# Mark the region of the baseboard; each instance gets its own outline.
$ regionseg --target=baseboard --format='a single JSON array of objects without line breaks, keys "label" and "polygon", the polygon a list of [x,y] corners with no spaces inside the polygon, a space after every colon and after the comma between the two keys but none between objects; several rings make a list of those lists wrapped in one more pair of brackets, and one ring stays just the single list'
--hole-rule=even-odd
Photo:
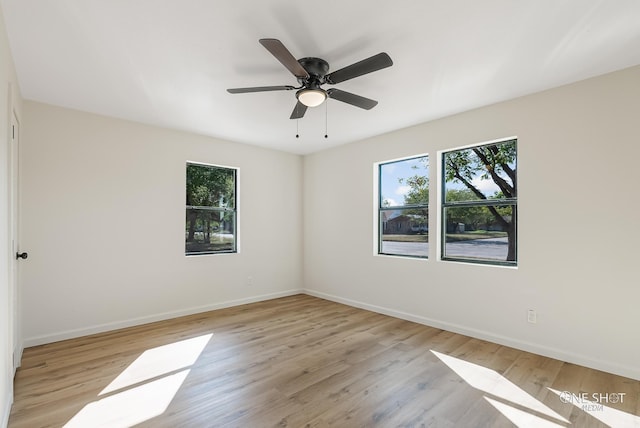
[{"label": "baseboard", "polygon": [[179,310],[121,321],[109,323],[78,329],[69,330],[53,334],[38,336],[25,339],[24,344],[25,348],[89,335],[99,333],[160,321],[220,309],[284,297],[303,293],[301,289],[294,289],[280,292],[272,293],[234,300],[227,301]]},{"label": "baseboard", "polygon": [[124,328],[220,309],[279,298],[303,293],[316,297],[390,316],[449,331],[465,335],[555,359],[630,378],[636,380],[640,380],[640,368],[627,366],[587,357],[559,349],[523,341],[516,339],[439,320],[412,314],[337,296],[313,290],[301,290],[295,289],[281,292],[273,293],[201,306],[175,311],[79,329],[70,330],[54,334],[34,337],[24,340],[24,348]]},{"label": "baseboard", "polygon": [[507,346],[524,351],[567,362],[626,377],[636,380],[640,380],[640,368],[627,366],[587,357],[563,350],[523,341],[447,322],[429,318],[349,299],[313,290],[306,289],[303,293],[316,297],[390,316],[449,331]]},{"label": "baseboard", "polygon": [[21,363],[24,346],[20,345],[13,350],[13,375],[15,376],[17,369],[20,367]]}]

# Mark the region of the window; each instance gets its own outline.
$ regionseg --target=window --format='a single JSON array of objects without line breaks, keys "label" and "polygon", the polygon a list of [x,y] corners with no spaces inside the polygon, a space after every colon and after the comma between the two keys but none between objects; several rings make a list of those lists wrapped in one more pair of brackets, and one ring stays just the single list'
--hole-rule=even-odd
[{"label": "window", "polygon": [[428,156],[421,156],[395,161],[378,164],[379,189],[378,214],[378,254],[426,258],[428,254],[428,211],[429,189],[429,167]]},{"label": "window", "polygon": [[446,152],[442,156],[443,167],[442,188],[442,232],[443,236],[442,259],[492,264],[517,265],[517,181],[516,176],[517,160],[516,139],[505,141]]},{"label": "window", "polygon": [[236,231],[237,221],[236,203],[237,185],[237,169],[191,163],[186,164],[186,204],[185,255],[224,253],[237,252],[237,235]]}]

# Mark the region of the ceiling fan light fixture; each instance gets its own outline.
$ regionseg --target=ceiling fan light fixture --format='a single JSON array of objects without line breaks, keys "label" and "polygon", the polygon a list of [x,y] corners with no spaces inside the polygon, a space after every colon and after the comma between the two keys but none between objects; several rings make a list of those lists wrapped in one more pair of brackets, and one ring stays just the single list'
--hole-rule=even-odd
[{"label": "ceiling fan light fixture", "polygon": [[228,93],[235,94],[257,92],[295,90],[297,101],[289,119],[301,119],[305,114],[308,108],[319,106],[329,98],[363,109],[369,110],[377,105],[377,101],[334,88],[324,90],[320,87],[325,84],[333,85],[389,67],[394,64],[387,53],[383,52],[347,66],[328,74],[330,68],[328,62],[318,57],[307,57],[296,59],[280,40],[271,38],[267,38],[258,40],[296,79],[301,86],[296,87],[288,85],[235,88],[226,89]]},{"label": "ceiling fan light fixture", "polygon": [[308,107],[315,107],[321,105],[325,101],[327,97],[326,92],[322,89],[303,89],[297,92],[297,99],[303,104]]}]

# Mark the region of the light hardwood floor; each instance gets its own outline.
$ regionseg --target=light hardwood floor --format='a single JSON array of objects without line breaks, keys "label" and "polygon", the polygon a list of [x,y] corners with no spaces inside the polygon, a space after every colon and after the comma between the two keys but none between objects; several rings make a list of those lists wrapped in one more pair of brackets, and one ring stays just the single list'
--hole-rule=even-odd
[{"label": "light hardwood floor", "polygon": [[[640,426],[640,382],[460,335],[305,295],[299,295],[194,315],[26,349],[15,382],[15,399],[9,422],[9,428],[123,426],[168,427],[397,427],[523,427],[568,426],[573,427]],[[582,401],[581,393],[598,394],[600,403]]]}]

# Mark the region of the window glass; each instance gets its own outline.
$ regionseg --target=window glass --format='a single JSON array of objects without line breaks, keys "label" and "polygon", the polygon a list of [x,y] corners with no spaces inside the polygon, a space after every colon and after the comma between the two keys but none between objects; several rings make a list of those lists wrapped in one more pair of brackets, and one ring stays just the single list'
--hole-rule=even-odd
[{"label": "window glass", "polygon": [[443,187],[442,226],[443,239],[442,260],[460,260],[484,263],[517,265],[517,162],[516,139],[452,151],[443,154]]},{"label": "window glass", "polygon": [[379,229],[378,250],[379,254],[417,257],[426,258],[428,254],[428,235],[429,164],[427,155],[407,159],[379,164],[379,200],[378,207]]},{"label": "window glass", "polygon": [[186,174],[186,200],[185,255],[237,252],[236,239],[236,180],[237,170],[233,168],[187,163]]}]

